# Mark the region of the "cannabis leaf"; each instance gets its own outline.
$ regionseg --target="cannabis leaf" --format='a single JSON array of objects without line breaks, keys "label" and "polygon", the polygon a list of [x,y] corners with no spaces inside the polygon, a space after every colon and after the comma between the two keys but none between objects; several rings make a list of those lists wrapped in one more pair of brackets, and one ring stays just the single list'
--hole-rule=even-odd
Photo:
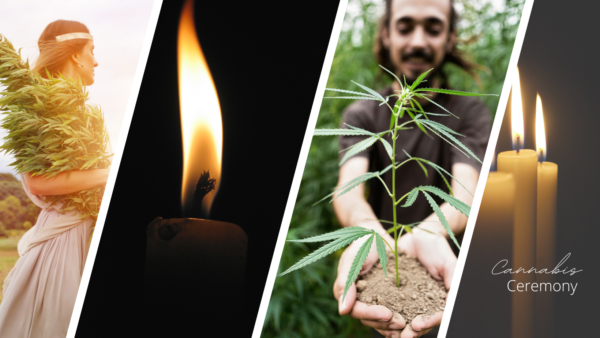
[{"label": "cannabis leaf", "polygon": [[425,191],[421,190],[422,192],[425,196],[429,203],[432,208],[448,234],[458,248],[460,249],[460,246],[455,237],[446,219],[441,210],[433,198]]},{"label": "cannabis leaf", "polygon": [[315,242],[319,242],[333,240],[341,238],[346,236],[350,236],[360,234],[366,235],[372,233],[369,231],[362,227],[356,226],[350,226],[352,227],[347,227],[331,232],[324,234],[311,237],[305,239],[293,240],[286,240],[289,242],[308,243]]},{"label": "cannabis leaf", "polygon": [[370,250],[374,236],[373,233],[363,244],[360,248],[353,261],[347,278],[342,298],[342,302],[344,300],[347,292],[358,276],[358,275],[362,268]]},{"label": "cannabis leaf", "polygon": [[[53,76],[47,72],[47,79],[30,69],[28,62],[24,62],[19,54],[5,37],[0,34],[0,84],[6,87],[0,96],[0,111],[5,115],[1,126],[8,131],[0,150],[15,156],[15,161],[10,164],[19,173],[28,173],[34,176],[42,176],[48,179],[66,171],[68,176],[74,170],[105,168],[110,167],[112,154],[107,154],[105,150],[110,139],[105,128],[104,116],[99,107],[87,104],[88,94],[80,80],[76,81],[62,76]],[[77,210],[83,219],[89,217],[96,219],[104,188],[98,187],[71,194],[45,196],[45,201],[52,205],[58,202],[63,202],[61,212]]]},{"label": "cannabis leaf", "polygon": [[386,278],[387,280],[387,253],[385,247],[385,240],[377,233],[375,233],[376,243],[377,252]]},{"label": "cannabis leaf", "polygon": [[413,205],[417,198],[419,191],[418,189],[415,189],[411,190],[404,205],[401,206],[403,207],[409,207]]},{"label": "cannabis leaf", "polygon": [[354,129],[315,129],[314,136],[337,136],[341,135],[346,136],[369,136],[373,135],[372,133],[364,130]]},{"label": "cannabis leaf", "polygon": [[376,142],[377,142],[378,138],[377,136],[372,136],[364,140],[357,143],[349,148],[341,160],[339,164],[340,166],[342,165],[349,159],[355,155],[367,149],[371,146]]},{"label": "cannabis leaf", "polygon": [[424,99],[437,106],[443,110],[450,114],[458,119],[458,116],[455,115],[445,108],[436,102],[426,97],[425,95],[417,93],[414,93],[415,96],[419,98]]},{"label": "cannabis leaf", "polygon": [[368,133],[368,135],[374,136],[378,138],[383,144],[390,159],[393,157],[392,151],[393,152],[392,146],[389,143],[383,136],[391,131],[392,130],[385,131],[378,134],[373,133],[360,128],[345,124],[347,126],[351,129],[355,130],[356,131]]},{"label": "cannabis leaf", "polygon": [[340,89],[326,88],[326,90],[339,92],[353,94],[360,96],[368,96],[374,98],[378,98],[375,96],[367,93],[361,92],[352,91]]},{"label": "cannabis leaf", "polygon": [[350,99],[354,100],[357,99],[366,100],[370,100],[381,101],[380,99],[367,96],[334,96],[332,97],[323,97],[326,99],[336,98],[337,99]]},{"label": "cannabis leaf", "polygon": [[440,189],[436,187],[432,186],[422,186],[418,188],[421,191],[425,191],[430,192],[438,196],[448,203],[453,207],[459,211],[466,216],[469,217],[470,212],[471,208],[465,203],[450,195],[449,195]]},{"label": "cannabis leaf", "polygon": [[453,95],[460,96],[476,96],[474,97],[483,96],[499,96],[496,94],[480,94],[462,91],[446,89],[436,88],[420,88],[413,91],[418,92],[433,92],[437,93]]},{"label": "cannabis leaf", "polygon": [[452,130],[451,129],[436,122],[429,120],[419,120],[423,125],[439,137],[457,149],[462,153],[469,158],[469,154],[478,161],[482,163],[480,159],[467,147],[452,135],[453,134],[464,136]]},{"label": "cannabis leaf", "polygon": [[385,100],[382,95],[377,92],[376,91],[365,86],[354,81],[351,81],[355,84],[359,86],[363,89],[369,93],[373,96],[378,98],[379,100],[384,101],[386,101]]},{"label": "cannabis leaf", "polygon": [[390,165],[383,170],[378,172],[371,172],[363,174],[352,180],[344,184],[344,185],[315,203],[313,206],[321,202],[339,192],[337,196],[330,201],[331,202],[337,198],[351,190],[360,184],[372,178],[377,177],[383,174],[391,169],[393,165]]},{"label": "cannabis leaf", "polygon": [[433,69],[433,68],[421,74],[413,83],[410,89],[412,90],[410,91],[415,91],[415,89],[423,80]]},{"label": "cannabis leaf", "polygon": [[379,65],[380,69],[381,67],[382,69],[390,74],[397,80],[401,87],[403,90],[403,88],[402,84],[400,80],[397,76],[397,75],[392,72],[386,68],[381,65]]},{"label": "cannabis leaf", "polygon": [[[348,245],[358,239],[365,236],[374,234],[374,231],[359,227],[352,227],[345,229],[340,229],[345,231],[338,230],[324,235],[329,235],[331,239],[317,239],[313,238],[304,242],[319,242],[336,238],[334,241],[324,245],[299,261],[290,268],[278,275],[280,277],[314,262]],[[293,240],[296,242],[302,242],[302,240]]]}]

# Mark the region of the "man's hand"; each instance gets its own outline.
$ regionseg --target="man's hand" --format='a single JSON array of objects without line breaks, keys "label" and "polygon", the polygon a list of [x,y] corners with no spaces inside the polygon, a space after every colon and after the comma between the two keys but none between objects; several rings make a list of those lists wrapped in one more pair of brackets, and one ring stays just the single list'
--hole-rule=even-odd
[{"label": "man's hand", "polygon": [[412,256],[417,258],[420,262],[436,280],[444,281],[447,290],[449,289],[457,260],[446,238],[436,233],[434,234],[415,228],[412,234],[406,234],[399,239],[399,246],[403,251]]},{"label": "man's hand", "polygon": [[[350,245],[340,259],[337,278],[334,287],[334,295],[339,302],[339,311],[341,315],[349,315],[360,320],[366,325],[376,329],[386,337],[419,337],[441,323],[442,311],[428,317],[420,316],[415,318],[410,325],[406,325],[404,319],[392,319],[392,311],[382,306],[372,306],[356,301],[356,289],[353,282],[343,302],[341,300],[348,273],[353,260],[363,241],[359,241]],[[418,259],[427,269],[434,278],[444,281],[448,290],[457,260],[443,234],[445,230],[438,220],[436,214],[431,214],[420,226],[437,234],[432,234],[415,228],[413,234],[407,234],[399,239],[399,248]],[[332,202],[338,219],[343,226],[360,226],[377,231],[393,247],[394,242],[391,236],[387,234],[381,224],[376,221],[377,217],[365,199],[363,183]],[[340,169],[338,187],[367,172],[370,160],[363,157],[356,157],[347,161]],[[457,163],[452,166],[452,173],[469,191],[474,191],[479,172],[467,164]],[[463,232],[467,218],[445,202],[440,206],[454,233]],[[452,180],[452,186],[455,197],[470,205],[473,197],[463,187]],[[365,274],[379,259],[373,247],[360,273]]]},{"label": "man's hand", "polygon": [[[359,319],[365,325],[375,329],[386,337],[399,337],[399,330],[405,327],[405,320],[400,316],[393,316],[392,311],[385,307],[380,305],[370,305],[356,300],[356,287],[354,282],[350,287],[344,299],[342,297],[351,265],[360,247],[366,239],[366,237],[360,239],[353,243],[345,250],[340,259],[337,278],[334,284],[334,295],[339,303],[339,311],[340,315],[349,315],[354,318]],[[378,256],[375,247],[373,245],[359,275],[362,275],[371,269],[378,260]],[[384,239],[393,246],[393,239],[388,235]]]},{"label": "man's hand", "polygon": [[[430,274],[436,279],[444,282],[447,291],[450,287],[457,260],[446,238],[436,233],[432,234],[416,228],[412,234],[406,234],[400,238],[399,245],[406,253],[417,258],[421,264],[425,266]],[[430,316],[418,316],[412,320],[410,324],[402,332],[401,338],[415,337],[419,337],[431,331],[436,326],[440,326],[444,311],[440,311]]]},{"label": "man's hand", "polygon": [[[342,255],[338,267],[338,273],[334,288],[334,296],[338,299],[340,315],[349,315],[360,320],[365,325],[375,329],[386,337],[419,337],[427,333],[436,326],[440,325],[443,312],[440,311],[430,316],[417,316],[408,326],[401,316],[393,317],[392,311],[381,305],[368,305],[356,300],[356,287],[354,282],[343,300],[342,296],[352,262],[365,239],[360,239],[349,246]],[[431,275],[438,280],[443,280],[448,290],[449,288],[456,263],[456,259],[446,239],[441,235],[427,233],[415,228],[415,233],[402,236],[399,240],[399,248],[408,254],[417,258],[428,270]],[[371,269],[378,260],[377,252],[373,246],[359,275],[362,275]],[[388,235],[384,239],[393,247],[393,239]]]}]

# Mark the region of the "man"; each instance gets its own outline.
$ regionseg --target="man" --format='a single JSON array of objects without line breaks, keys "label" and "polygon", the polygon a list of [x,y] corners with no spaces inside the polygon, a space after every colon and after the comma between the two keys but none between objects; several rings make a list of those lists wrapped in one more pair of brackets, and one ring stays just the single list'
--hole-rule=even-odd
[{"label": "man", "polygon": [[[381,20],[375,50],[379,63],[410,83],[427,70],[434,68],[425,85],[429,87],[447,87],[447,82],[441,68],[447,62],[452,62],[472,74],[476,65],[464,60],[456,49],[456,17],[452,0],[386,0],[386,11]],[[409,208],[397,207],[398,221],[404,224],[423,221],[418,227],[436,233],[436,236],[418,229],[401,237],[398,244],[402,250],[419,259],[433,277],[444,282],[449,289],[457,259],[447,239],[448,235],[425,199],[421,197]],[[357,241],[350,245],[341,257],[333,293],[339,301],[339,314],[353,316],[387,337],[420,337],[441,323],[442,311],[428,317],[420,316],[406,324],[404,319],[395,317],[389,309],[378,305],[371,306],[356,300],[356,287],[352,285],[343,303],[341,298],[352,261],[364,241]],[[396,146],[412,155],[432,161],[450,172],[464,187],[452,180],[455,197],[471,205],[481,165],[476,159],[467,157],[437,136],[430,137],[415,128],[401,131]],[[368,203],[364,196],[364,184],[335,200],[334,209],[342,226],[359,226],[376,230],[390,243],[394,241],[377,219],[392,220],[392,202],[380,181],[370,181]],[[459,140],[483,160],[490,132],[490,113],[482,102],[474,98],[438,95],[432,99],[459,117],[429,116],[465,136]],[[344,112],[344,123],[375,132],[388,130],[391,113],[385,105],[380,107],[376,101],[357,101]],[[378,144],[354,156],[340,168],[339,185],[343,184],[364,173],[381,170],[391,163],[383,145]],[[432,185],[446,189],[441,177],[431,170],[426,178],[419,166],[411,163],[396,170],[396,191],[402,195],[418,185]],[[440,206],[454,234],[463,232],[468,218],[444,202]],[[340,149],[345,149],[365,138],[358,136],[345,136],[340,139]],[[362,273],[368,271],[378,260],[374,245],[363,267]],[[425,112],[444,113],[440,108],[425,101],[421,103]],[[395,82],[392,87],[381,91],[386,96],[401,88]],[[391,170],[382,179],[391,187]],[[397,162],[407,159],[402,151],[397,151]]]}]

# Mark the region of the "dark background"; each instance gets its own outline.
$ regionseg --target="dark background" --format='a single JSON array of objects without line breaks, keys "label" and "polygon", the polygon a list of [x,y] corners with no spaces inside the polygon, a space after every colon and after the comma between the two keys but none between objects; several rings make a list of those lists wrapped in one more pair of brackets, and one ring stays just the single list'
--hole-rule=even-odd
[{"label": "dark background", "polygon": [[[555,292],[555,314],[553,322],[556,337],[598,337],[598,305],[600,301],[600,273],[598,269],[598,240],[600,235],[597,192],[600,188],[600,177],[598,171],[600,161],[597,155],[599,122],[597,83],[600,75],[598,37],[600,26],[597,15],[600,9],[600,3],[580,0],[567,3],[558,1],[535,1],[519,62],[525,119],[525,148],[534,149],[535,104],[536,92],[540,94],[543,106],[548,148],[547,161],[558,163],[557,235],[556,263],[568,253],[573,254],[564,266],[584,270],[573,276],[558,275],[555,282],[578,283],[576,293],[572,296],[567,292]],[[489,261],[489,269],[474,272],[470,257],[485,256],[485,245],[475,245],[480,236],[476,227],[453,313],[447,337],[508,337],[510,330],[506,305],[484,302],[481,295],[499,292],[510,298],[511,294],[506,288],[506,283],[494,284],[488,276],[495,261]],[[496,153],[512,149],[510,134],[510,107],[505,115],[497,146]]]},{"label": "dark background", "polygon": [[[275,2],[197,2],[195,10],[196,26],[200,42],[215,83],[221,105],[224,133],[221,185],[213,206],[211,218],[234,223],[242,227],[248,237],[246,283],[238,286],[245,289],[245,299],[230,305],[227,313],[213,314],[227,320],[228,325],[220,326],[206,318],[199,317],[194,322],[172,323],[186,328],[192,333],[203,336],[213,333],[223,335],[250,336],[253,328],[312,105],[338,5],[338,1]],[[157,335],[153,328],[166,323],[152,322],[145,317],[142,296],[146,239],[145,228],[154,217],[172,218],[181,216],[180,194],[182,166],[181,133],[177,76],[176,46],[178,25],[182,1],[168,1],[163,4],[128,137],[77,332],[77,337],[137,336],[141,333],[147,336]],[[207,289],[206,302],[197,306],[210,309],[211,304],[219,299]],[[212,276],[217,284],[219,276]]]}]

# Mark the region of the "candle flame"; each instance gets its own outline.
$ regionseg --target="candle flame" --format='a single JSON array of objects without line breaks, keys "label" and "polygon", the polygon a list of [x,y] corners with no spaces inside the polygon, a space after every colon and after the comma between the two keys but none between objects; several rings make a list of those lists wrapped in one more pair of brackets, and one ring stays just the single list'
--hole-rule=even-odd
[{"label": "candle flame", "polygon": [[538,162],[543,162],[546,160],[547,152],[546,139],[544,122],[542,104],[541,98],[538,93],[536,103],[536,150],[538,154]]},{"label": "candle flame", "polygon": [[180,105],[184,158],[182,184],[182,207],[184,215],[192,208],[194,191],[199,178],[204,170],[208,170],[211,177],[216,179],[215,189],[202,199],[202,212],[207,215],[217,190],[220,183],[222,152],[222,124],[220,107],[214,83],[203,54],[196,33],[193,14],[193,0],[186,0],[180,19],[178,37],[178,68]]},{"label": "candle flame", "polygon": [[524,132],[523,109],[521,95],[520,79],[518,67],[517,66],[515,79],[512,85],[511,113],[512,141],[513,150],[518,150],[523,149],[524,141]]}]

